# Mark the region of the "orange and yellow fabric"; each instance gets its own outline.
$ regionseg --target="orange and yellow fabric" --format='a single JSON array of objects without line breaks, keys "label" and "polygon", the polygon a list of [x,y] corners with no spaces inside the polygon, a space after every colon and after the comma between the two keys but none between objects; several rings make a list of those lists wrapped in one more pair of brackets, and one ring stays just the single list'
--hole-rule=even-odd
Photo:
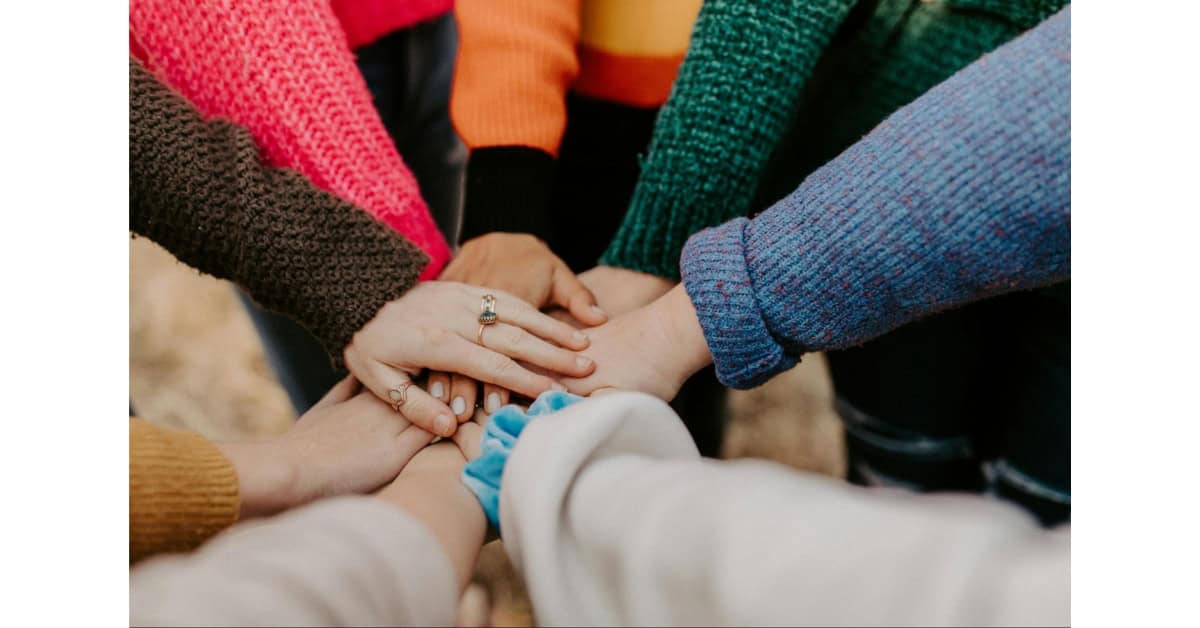
[{"label": "orange and yellow fabric", "polygon": [[460,40],[450,106],[451,117],[457,131],[471,152],[467,175],[462,240],[490,231],[530,232],[544,238],[548,197],[568,120],[569,96],[642,111],[658,109],[666,100],[687,46],[702,0],[456,0],[455,11]]}]

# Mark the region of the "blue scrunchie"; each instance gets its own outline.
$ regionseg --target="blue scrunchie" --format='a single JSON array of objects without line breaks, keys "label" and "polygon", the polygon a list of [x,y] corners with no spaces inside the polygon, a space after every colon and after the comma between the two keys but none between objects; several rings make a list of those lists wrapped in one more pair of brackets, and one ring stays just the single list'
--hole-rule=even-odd
[{"label": "blue scrunchie", "polygon": [[525,413],[516,405],[504,405],[493,414],[483,433],[480,456],[466,464],[462,474],[462,481],[474,493],[481,504],[490,523],[499,530],[499,498],[501,481],[505,465],[520,434],[531,419],[537,416],[553,413],[581,400],[580,396],[558,391],[547,391],[539,396]]}]

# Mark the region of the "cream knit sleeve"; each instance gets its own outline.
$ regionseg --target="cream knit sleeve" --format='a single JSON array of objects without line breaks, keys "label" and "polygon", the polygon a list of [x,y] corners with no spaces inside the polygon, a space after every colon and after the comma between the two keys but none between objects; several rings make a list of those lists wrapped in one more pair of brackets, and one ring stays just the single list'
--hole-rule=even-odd
[{"label": "cream knit sleeve", "polygon": [[459,587],[450,561],[429,529],[413,516],[372,496],[346,496],[321,500],[264,521],[237,525],[191,554],[156,558],[134,568],[130,578],[130,625],[285,626],[453,626]]},{"label": "cream knit sleeve", "polygon": [[1017,507],[977,496],[921,495],[860,488],[829,478],[761,461],[719,461],[700,458],[681,421],[665,403],[641,393],[617,393],[579,402],[554,414],[534,419],[522,431],[503,474],[499,509],[504,545],[525,581],[541,625],[1058,625],[1070,623],[1070,529],[1044,530]]}]

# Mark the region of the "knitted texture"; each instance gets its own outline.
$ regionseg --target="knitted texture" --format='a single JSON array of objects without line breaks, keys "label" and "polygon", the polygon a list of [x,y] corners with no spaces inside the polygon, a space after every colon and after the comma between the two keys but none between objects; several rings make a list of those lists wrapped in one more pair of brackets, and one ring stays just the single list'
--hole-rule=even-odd
[{"label": "knitted texture", "polygon": [[[797,138],[798,151],[815,156],[808,171],[836,155],[890,113],[983,54],[1037,23],[1063,2],[1039,0],[1013,1],[1001,12],[1002,3],[958,0],[930,3],[907,0],[880,0],[863,28],[854,30],[845,45],[829,47],[854,2],[831,0],[709,0],[700,11],[689,50],[670,97],[659,118],[639,183],[621,228],[600,262],[678,279],[679,255],[689,234],[747,213],[768,162],[793,120],[806,128]],[[794,175],[799,158],[783,164]]]},{"label": "knitted texture", "polygon": [[1040,23],[1065,5],[1062,0],[1006,0],[999,2],[968,0],[946,0],[934,3],[914,3],[909,0],[882,0],[862,21],[860,16],[847,19],[861,22],[844,25],[804,88],[791,124],[760,175],[756,197],[750,211],[762,210],[793,191],[803,179],[871,131],[879,122],[987,52]]},{"label": "knitted texture", "polygon": [[[588,120],[570,107],[582,97],[635,118],[662,105],[687,48],[690,31],[701,0],[524,0],[519,2],[487,0],[460,0],[454,5],[461,36],[451,103],[454,126],[471,151],[466,179],[462,241],[493,231],[527,232],[549,242],[552,238],[551,224],[582,210],[573,205],[549,204],[563,183],[555,174],[555,161],[569,135],[589,132],[583,127],[593,126],[602,132],[612,118]],[[610,149],[587,156],[592,186],[605,190],[617,187],[604,160],[614,155],[623,162],[646,149],[645,138],[628,155]],[[606,244],[628,202],[629,187],[623,186],[620,201],[604,206],[604,212],[618,216],[601,236]],[[593,266],[599,251],[588,252],[587,266]]]},{"label": "knitted texture", "polygon": [[235,468],[214,444],[197,434],[162,428],[139,419],[130,419],[129,512],[129,551],[131,564],[155,553],[190,550],[236,521],[239,513],[239,483]]},{"label": "knitted texture", "polygon": [[466,172],[462,222],[460,234],[460,243],[490,232],[511,232],[531,234],[545,241],[549,240],[551,223],[550,204],[551,193],[554,185],[556,160],[550,154],[538,149],[521,146],[481,147],[471,152]]},{"label": "knitted texture", "polygon": [[211,275],[240,284],[259,304],[294,318],[321,340],[336,364],[353,334],[372,318],[384,304],[404,294],[413,285],[428,258],[411,243],[350,204],[317,189],[295,172],[262,166],[254,141],[244,129],[222,120],[205,121],[190,105],[131,58],[129,90],[130,229],[161,244],[181,261]]},{"label": "knitted texture", "polygon": [[342,26],[349,46],[355,48],[368,44],[387,34],[443,14],[451,10],[454,4],[453,0],[329,0],[332,8]]},{"label": "knitted texture", "polygon": [[431,259],[422,276],[432,279],[449,258],[449,249],[422,200],[416,180],[400,158],[377,113],[344,34],[328,2],[293,2],[289,0],[133,0],[130,7],[131,43],[148,68],[192,102],[207,117],[224,117],[249,129],[268,165],[293,168],[315,184],[366,210],[417,244]]},{"label": "knitted texture", "polygon": [[485,146],[524,146],[555,155],[566,124],[565,93],[580,72],[576,52],[580,26],[580,0],[538,0],[519,2],[497,2],[493,0],[456,0],[454,11],[459,30],[460,44],[450,102],[450,113],[455,128],[469,149]]},{"label": "knitted texture", "polygon": [[805,180],[792,194],[754,219],[740,218],[690,238],[682,261],[684,285],[695,306],[722,383],[739,388],[751,387],[794,365],[802,352],[841,348],[863,342],[924,315],[997,294],[1047,285],[1070,277],[1070,15],[1068,8],[1027,34],[987,56],[891,116],[872,133]]},{"label": "knitted texture", "polygon": [[451,104],[454,125],[469,148],[497,146],[525,146],[556,155],[566,123],[565,98],[569,88],[593,98],[640,107],[659,107],[665,100],[671,83],[687,48],[690,29],[700,4],[698,0],[525,0],[517,2],[489,0],[457,0],[454,11],[460,28],[460,46]]}]

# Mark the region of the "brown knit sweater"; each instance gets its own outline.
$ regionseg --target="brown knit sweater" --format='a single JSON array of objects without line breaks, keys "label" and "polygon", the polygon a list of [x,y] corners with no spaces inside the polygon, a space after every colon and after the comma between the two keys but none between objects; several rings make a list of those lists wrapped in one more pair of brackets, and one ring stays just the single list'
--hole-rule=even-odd
[{"label": "brown knit sweater", "polygon": [[155,553],[190,550],[236,521],[239,513],[239,482],[234,466],[213,443],[198,434],[163,428],[135,418],[130,418],[129,520],[130,532],[130,564]]},{"label": "brown knit sweater", "polygon": [[231,280],[244,288],[257,303],[295,319],[320,339],[337,365],[354,332],[370,321],[384,304],[401,296],[415,283],[428,258],[415,245],[352,205],[318,189],[296,172],[263,166],[253,138],[244,129],[224,120],[205,121],[183,98],[162,84],[135,59],[130,58],[130,117],[129,132],[130,230],[158,242],[179,260],[215,277]]}]

